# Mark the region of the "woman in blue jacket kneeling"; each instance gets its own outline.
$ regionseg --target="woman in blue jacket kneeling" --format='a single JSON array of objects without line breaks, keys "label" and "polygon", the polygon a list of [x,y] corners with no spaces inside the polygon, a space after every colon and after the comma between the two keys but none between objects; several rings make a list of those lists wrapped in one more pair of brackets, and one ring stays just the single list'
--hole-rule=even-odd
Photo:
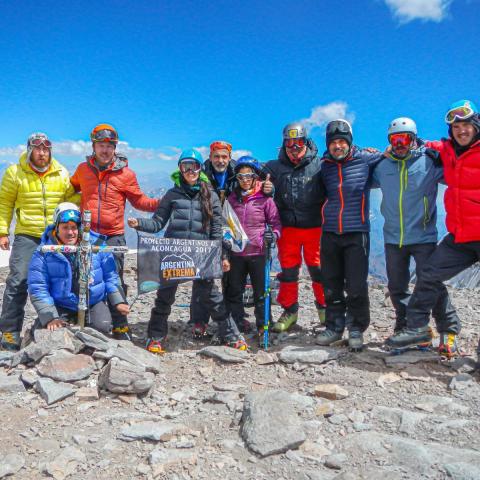
[{"label": "woman in blue jacket kneeling", "polygon": [[[50,330],[55,330],[64,326],[68,323],[76,323],[79,297],[79,271],[75,253],[50,252],[41,253],[38,249],[33,255],[29,268],[28,277],[28,288],[31,301],[38,315],[33,328],[46,328]],[[107,333],[111,331],[112,318],[106,302],[107,297],[121,314],[128,314],[129,307],[124,301],[118,287],[119,278],[117,273],[113,254],[105,252],[100,252],[92,254],[92,266],[88,289],[89,309],[87,323],[92,327],[102,332]],[[74,246],[79,244],[79,227],[81,223],[80,209],[74,204],[66,202],[58,204],[53,217],[54,224],[47,227],[41,239],[41,245],[67,245]],[[102,237],[94,232],[90,232],[90,240],[92,244],[103,244]]]}]

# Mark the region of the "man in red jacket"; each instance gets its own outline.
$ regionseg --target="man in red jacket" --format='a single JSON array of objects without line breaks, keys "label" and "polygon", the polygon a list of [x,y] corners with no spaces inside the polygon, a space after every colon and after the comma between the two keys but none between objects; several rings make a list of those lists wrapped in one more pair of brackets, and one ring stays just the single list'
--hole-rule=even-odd
[{"label": "man in red jacket", "polygon": [[[107,245],[126,245],[124,233],[124,215],[126,199],[130,202],[134,208],[142,211],[155,212],[159,200],[150,198],[141,191],[135,174],[128,166],[128,161],[126,157],[116,152],[116,146],[118,142],[118,134],[112,126],[107,124],[99,124],[92,131],[90,136],[92,141],[93,155],[87,157],[86,161],[79,165],[71,179],[71,183],[77,192],[81,192],[81,210],[90,210],[92,214],[91,229],[107,237]],[[113,323],[113,336],[118,339],[131,340],[127,318],[110,305]],[[122,254],[117,254],[115,258],[124,296],[126,295],[126,286],[123,279],[124,258]]]},{"label": "man in red jacket", "polygon": [[[480,230],[479,226],[480,214],[480,116],[475,105],[466,99],[453,104],[446,114],[445,120],[449,127],[449,138],[436,142],[427,142],[426,146],[439,151],[444,168],[444,176],[447,189],[445,193],[446,225],[449,233],[440,243],[426,264],[415,288],[407,309],[407,328],[387,339],[386,343],[387,347],[400,349],[414,346],[431,344],[431,333],[428,326],[429,314],[436,302],[443,283],[480,260]],[[454,333],[448,343],[453,352],[456,348]],[[480,355],[480,344],[477,351]]]}]

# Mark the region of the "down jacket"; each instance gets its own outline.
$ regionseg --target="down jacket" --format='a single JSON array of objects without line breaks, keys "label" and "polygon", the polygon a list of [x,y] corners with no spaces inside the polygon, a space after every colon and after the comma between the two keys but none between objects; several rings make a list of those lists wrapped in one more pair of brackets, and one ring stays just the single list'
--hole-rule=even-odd
[{"label": "down jacket", "polygon": [[444,168],[444,177],[447,188],[444,198],[446,214],[446,223],[447,229],[454,237],[456,243],[480,241],[480,141],[475,142],[469,149],[460,155],[456,155],[452,141],[446,138],[440,141],[426,142],[426,146],[439,151]]},{"label": "down jacket", "polygon": [[[42,253],[38,249],[33,254],[30,264],[28,274],[28,289],[31,301],[39,317],[41,323],[44,327],[52,320],[58,318],[57,306],[74,311],[78,309],[78,295],[74,292],[72,267],[70,262],[65,255],[59,252]],[[119,277],[117,273],[113,254],[106,252],[100,252],[92,255],[92,272],[89,285],[89,305],[92,306],[108,297],[113,305],[125,302],[118,288]],[[41,245],[49,245],[58,243],[53,235],[54,226],[50,225],[45,231],[41,239]],[[104,243],[104,239],[94,232],[90,232],[91,243],[98,245]]]},{"label": "down jacket", "polygon": [[[143,218],[137,218],[139,223],[137,230],[144,231],[150,233],[156,233],[163,229],[168,222],[167,228],[165,232],[165,238],[172,238],[198,240],[218,240],[222,239],[223,229],[222,211],[218,195],[211,189],[211,196],[213,216],[207,231],[203,231],[202,220],[202,214],[200,196],[200,192],[198,192],[192,197],[186,192],[180,180],[180,173],[178,170],[173,173],[171,177],[175,184],[173,188],[169,189],[161,200],[157,209],[151,219]],[[209,188],[211,188],[208,179],[203,172],[200,175],[201,181],[209,184]]]},{"label": "down jacket", "polygon": [[317,156],[318,150],[314,142],[308,138],[307,143],[307,152],[299,164],[295,165],[289,159],[283,146],[277,160],[268,161],[264,168],[265,174],[270,174],[275,188],[274,198],[280,215],[282,227],[312,228],[321,226],[321,207],[325,197],[325,191],[320,177],[321,165],[321,159]]},{"label": "down jacket", "polygon": [[383,157],[383,153],[369,153],[352,145],[351,152],[344,160],[338,161],[325,152],[321,172],[321,176],[327,192],[327,199],[322,208],[323,231],[336,233],[338,234],[356,232],[369,232],[370,228],[369,215],[369,202],[371,182],[371,173],[373,169]]},{"label": "down jacket", "polygon": [[231,194],[227,199],[234,210],[245,232],[248,237],[249,241],[244,251],[238,253],[232,252],[233,256],[243,256],[264,255],[264,245],[263,238],[266,224],[270,225],[277,239],[280,237],[281,229],[280,217],[275,203],[271,197],[268,197],[261,192],[262,186],[261,182],[257,182],[254,193],[247,196],[242,196],[240,192],[236,191]]},{"label": "down jacket", "polygon": [[127,158],[117,154],[109,165],[107,169],[100,171],[95,164],[94,156],[87,157],[87,160],[79,165],[71,179],[72,184],[77,192],[81,192],[81,210],[91,210],[92,219],[91,223],[92,229],[101,234],[108,236],[124,234],[124,216],[126,199],[130,202],[134,208],[143,211],[154,212],[158,205],[158,200],[148,197],[141,191],[135,174],[128,166]]},{"label": "down jacket", "polygon": [[40,175],[31,168],[27,160],[27,151],[21,155],[18,163],[10,166],[5,171],[0,188],[0,236],[8,235],[14,212],[16,216],[16,223],[15,234],[25,234],[40,238],[48,225],[52,222],[53,213],[59,202],[70,201],[78,204],[80,199],[70,183],[68,170],[52,157],[50,169],[44,174]]}]

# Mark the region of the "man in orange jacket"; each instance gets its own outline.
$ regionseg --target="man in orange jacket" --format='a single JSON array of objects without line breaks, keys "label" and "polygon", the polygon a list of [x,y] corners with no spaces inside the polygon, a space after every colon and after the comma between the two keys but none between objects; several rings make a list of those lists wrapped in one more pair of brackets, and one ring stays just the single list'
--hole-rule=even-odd
[{"label": "man in orange jacket", "polygon": [[[71,179],[71,183],[77,192],[81,192],[81,211],[90,210],[92,215],[91,229],[107,237],[106,244],[111,245],[126,245],[124,233],[124,216],[126,199],[130,202],[134,208],[143,211],[154,212],[158,205],[158,200],[150,198],[141,191],[135,174],[128,166],[128,161],[126,157],[116,151],[118,140],[118,132],[109,124],[99,124],[92,131],[90,135],[93,149],[93,154],[87,157],[86,161],[79,165]],[[110,306],[113,323],[113,336],[118,339],[131,340],[127,318]],[[124,296],[126,295],[126,286],[123,279],[124,258],[122,254],[117,254],[115,258]]]}]

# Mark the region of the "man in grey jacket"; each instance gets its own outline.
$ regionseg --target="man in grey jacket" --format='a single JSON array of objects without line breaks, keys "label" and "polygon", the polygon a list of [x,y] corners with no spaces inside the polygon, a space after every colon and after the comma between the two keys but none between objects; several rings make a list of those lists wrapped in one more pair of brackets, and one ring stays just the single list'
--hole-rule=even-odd
[{"label": "man in grey jacket", "polygon": [[[410,264],[411,258],[415,260],[417,278],[422,276],[422,267],[436,248],[438,234],[436,225],[437,219],[436,202],[439,182],[443,181],[443,169],[437,152],[424,146],[424,142],[417,137],[417,126],[411,118],[401,117],[393,120],[389,125],[388,136],[390,151],[386,159],[378,164],[373,173],[373,187],[379,187],[382,192],[381,212],[385,220],[384,229],[385,254],[389,293],[396,313],[396,320],[394,331],[398,332],[406,326],[406,312],[409,299]],[[448,357],[457,353],[456,336],[460,330],[460,321],[450,301],[447,289],[444,285],[432,312],[440,338],[439,353]]]}]

